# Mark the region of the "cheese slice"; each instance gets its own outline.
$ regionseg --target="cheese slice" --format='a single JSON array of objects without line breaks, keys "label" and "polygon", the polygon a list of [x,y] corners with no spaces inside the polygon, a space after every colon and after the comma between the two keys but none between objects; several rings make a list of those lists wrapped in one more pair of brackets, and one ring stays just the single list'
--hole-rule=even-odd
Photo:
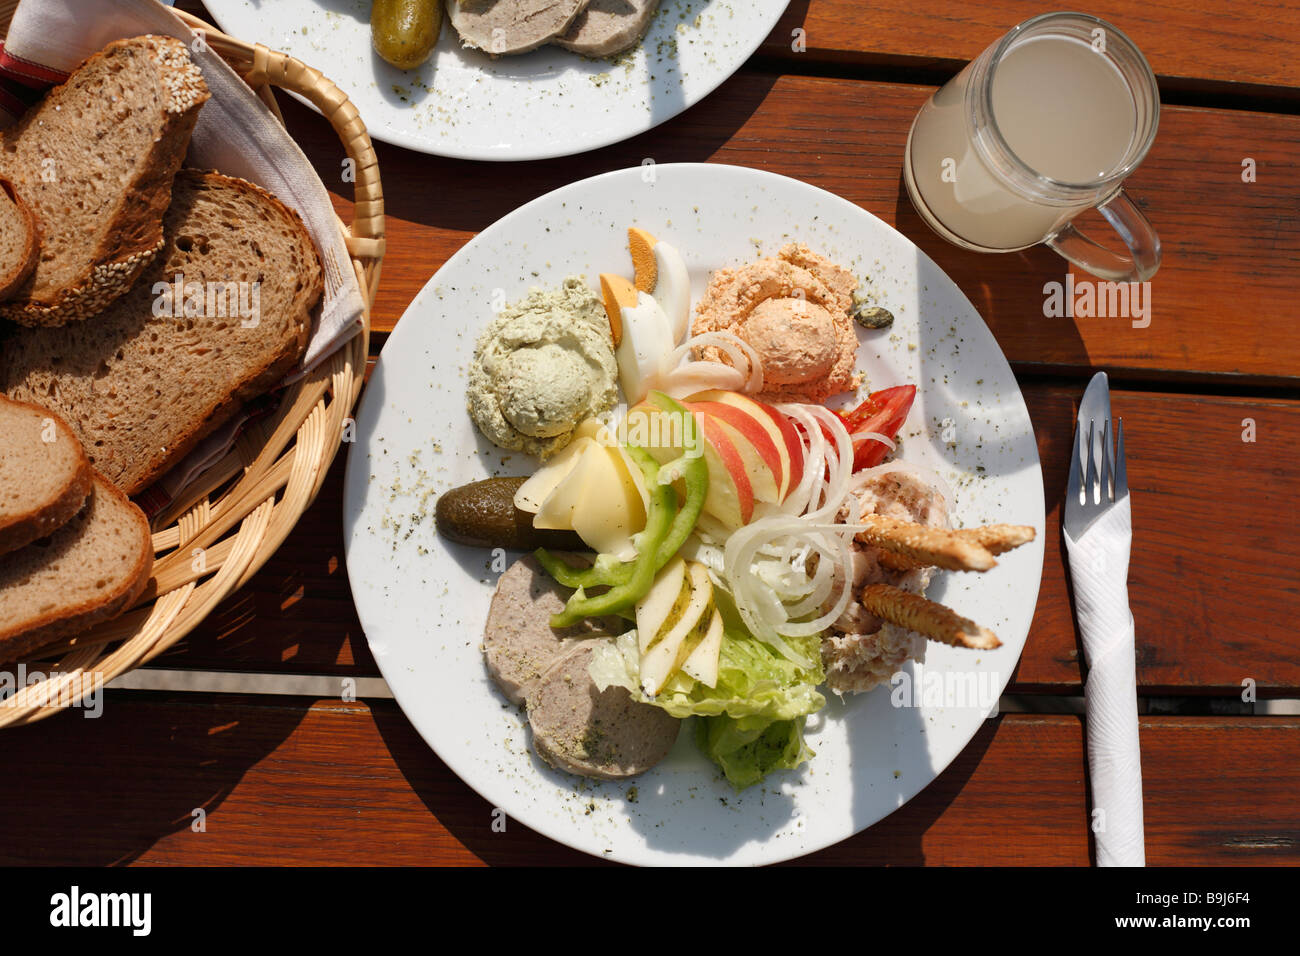
[{"label": "cheese slice", "polygon": [[544,465],[517,489],[514,498],[514,505],[523,511],[535,514],[539,512],[546,500],[575,467],[583,451],[594,440],[589,436],[578,436]]},{"label": "cheese slice", "polygon": [[638,554],[631,537],[645,529],[646,511],[640,494],[615,449],[593,441],[584,453],[580,466],[584,471],[584,499],[572,515],[572,529],[591,547],[601,554],[612,554],[622,561],[631,561]]},{"label": "cheese slice", "polygon": [[588,454],[594,448],[599,449],[592,440],[586,439],[577,454],[577,460],[546,497],[536,514],[533,523],[535,528],[550,530],[572,530],[575,513],[586,505],[588,500],[587,489],[590,472]]}]

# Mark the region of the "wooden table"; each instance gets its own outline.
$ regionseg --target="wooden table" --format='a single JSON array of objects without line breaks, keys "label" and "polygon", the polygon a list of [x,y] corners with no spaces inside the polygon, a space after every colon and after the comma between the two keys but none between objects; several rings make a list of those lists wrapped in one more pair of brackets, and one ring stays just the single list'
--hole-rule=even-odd
[{"label": "wooden table", "polygon": [[[1294,497],[1300,460],[1300,343],[1292,298],[1300,282],[1300,61],[1300,4],[1274,0],[1256,3],[1096,0],[1087,7],[1130,33],[1159,75],[1164,105],[1158,141],[1130,185],[1165,242],[1150,327],[1135,330],[1126,319],[1044,319],[1042,285],[1063,278],[1063,262],[1043,248],[990,258],[939,241],[918,218],[899,183],[904,141],[913,115],[935,86],[1038,5],[1004,0],[795,0],[757,56],[708,99],[651,134],[580,157],[505,166],[438,159],[379,144],[388,215],[388,251],[374,316],[373,355],[428,277],[466,240],[518,205],[567,182],[643,160],[728,162],[776,171],[836,192],[894,224],[936,260],[974,302],[1015,369],[1036,428],[1048,503],[1045,567],[1037,613],[1007,700],[1020,710],[989,721],[960,756],[927,790],[878,825],[802,863],[1090,863],[1079,652],[1058,524],[1074,410],[1086,379],[1098,368],[1111,373],[1114,413],[1125,419],[1136,524],[1130,587],[1136,622],[1148,861],[1153,864],[1300,863],[1300,719],[1242,702],[1243,681],[1262,699],[1300,697],[1300,529]],[[98,721],[73,712],[5,733],[0,766],[21,784],[0,792],[0,859],[7,863],[368,864],[584,863],[590,860],[513,823],[505,836],[491,832],[491,809],[428,750],[381,685],[351,600],[342,554],[340,455],[319,498],[268,565],[188,639],[155,663],[205,691],[111,690]],[[335,136],[316,115],[281,96],[290,129],[330,185],[341,155]],[[357,680],[358,700],[341,700],[345,678]],[[806,52],[791,49],[794,29],[805,30]],[[1255,181],[1243,181],[1243,160],[1254,159]]]}]

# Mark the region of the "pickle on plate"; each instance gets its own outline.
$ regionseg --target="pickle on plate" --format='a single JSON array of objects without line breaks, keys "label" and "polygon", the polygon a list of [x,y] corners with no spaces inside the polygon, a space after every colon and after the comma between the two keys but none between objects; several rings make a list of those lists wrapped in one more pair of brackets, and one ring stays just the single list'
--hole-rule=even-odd
[{"label": "pickle on plate", "polygon": [[413,69],[427,60],[437,42],[443,17],[441,0],[374,0],[371,11],[372,42],[377,53],[390,64],[401,69]]},{"label": "pickle on plate", "polygon": [[438,532],[452,541],[478,547],[530,550],[541,547],[569,550],[590,550],[573,531],[534,529],[533,515],[514,507],[514,494],[528,478],[520,476],[485,479],[455,488],[439,496],[435,509]]}]

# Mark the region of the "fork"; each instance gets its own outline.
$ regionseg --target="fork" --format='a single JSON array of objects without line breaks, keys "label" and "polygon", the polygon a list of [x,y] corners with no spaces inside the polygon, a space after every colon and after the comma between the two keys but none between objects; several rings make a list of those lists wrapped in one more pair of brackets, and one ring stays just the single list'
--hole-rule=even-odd
[{"label": "fork", "polygon": [[[1064,523],[1077,538],[1102,514],[1117,502],[1128,495],[1125,458],[1123,419],[1119,417],[1116,431],[1117,449],[1111,444],[1109,417],[1102,420],[1100,437],[1095,442],[1096,419],[1089,419],[1086,476],[1081,481],[1081,459],[1085,450],[1080,448],[1080,437],[1083,425],[1082,411],[1076,431],[1067,484],[1066,508]],[[1096,467],[1098,454],[1102,459],[1099,483]]]},{"label": "fork", "polygon": [[1075,600],[1075,608],[1088,670],[1085,685],[1087,751],[1093,807],[1091,821],[1098,866],[1142,866],[1145,862],[1133,619],[1129,607],[1127,583],[1132,531],[1122,418],[1118,428],[1118,449],[1112,448],[1109,390],[1105,372],[1094,375],[1080,404],[1067,483],[1063,527]]}]

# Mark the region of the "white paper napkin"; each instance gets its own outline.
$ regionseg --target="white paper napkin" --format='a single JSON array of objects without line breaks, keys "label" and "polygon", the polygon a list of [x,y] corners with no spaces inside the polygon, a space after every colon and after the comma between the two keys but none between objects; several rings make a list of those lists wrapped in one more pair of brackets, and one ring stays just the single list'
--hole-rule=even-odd
[{"label": "white paper napkin", "polygon": [[[364,303],[329,196],[308,159],[272,114],[228,64],[202,43],[169,9],[152,0],[23,0],[15,11],[3,50],[9,56],[66,73],[113,40],[146,34],[170,35],[185,41],[213,96],[202,106],[187,157],[187,165],[217,170],[261,185],[300,214],[320,253],[326,286],[303,361],[281,384],[286,385],[306,374],[361,328]],[[225,454],[238,432],[238,420],[212,434],[158,483],[151,498],[154,509]]]},{"label": "white paper napkin", "polygon": [[1086,740],[1093,805],[1092,824],[1098,866],[1145,866],[1142,783],[1138,729],[1134,626],[1126,593],[1131,541],[1131,509],[1128,495],[1095,520],[1078,541],[1065,532],[1078,624],[1082,636],[1088,672],[1085,684]]}]

